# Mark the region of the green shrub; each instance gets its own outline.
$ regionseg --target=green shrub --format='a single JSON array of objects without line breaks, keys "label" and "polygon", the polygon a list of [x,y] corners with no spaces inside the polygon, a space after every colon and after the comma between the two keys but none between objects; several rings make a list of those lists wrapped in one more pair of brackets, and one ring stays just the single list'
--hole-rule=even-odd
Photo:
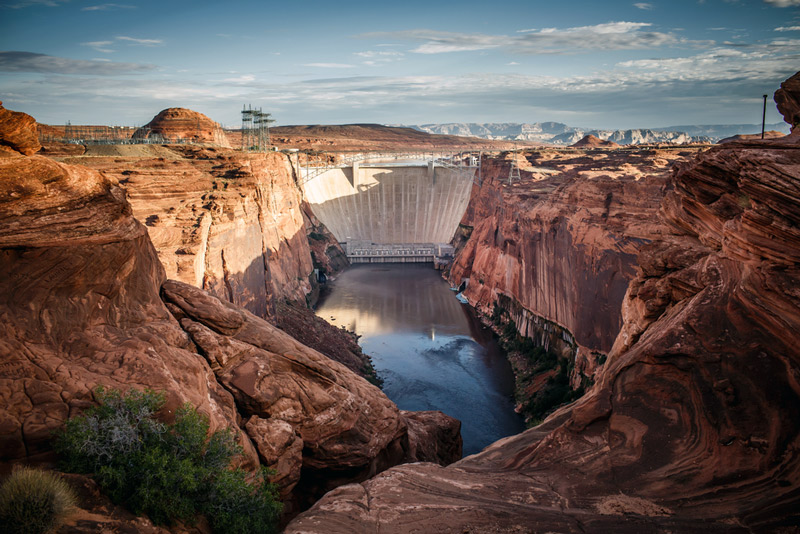
[{"label": "green shrub", "polygon": [[74,508],[77,500],[74,492],[63,480],[53,473],[30,468],[16,468],[0,488],[0,531],[4,534],[42,534],[53,532],[64,520]]},{"label": "green shrub", "polygon": [[[544,386],[531,397],[523,401],[522,412],[532,427],[538,424],[551,412],[561,405],[570,402],[579,398],[584,394],[586,385],[582,384],[574,391],[570,386],[569,374],[570,370],[570,364],[567,359],[559,359],[557,363],[559,370],[555,375],[548,378]],[[548,352],[544,354],[553,354]]]},{"label": "green shrub", "polygon": [[127,506],[135,513],[148,515],[156,524],[172,524],[177,521],[192,523],[198,514],[206,514],[215,532],[253,533],[270,532],[276,529],[282,506],[277,500],[275,490],[262,473],[253,483],[248,482],[248,472],[228,469],[231,459],[241,452],[230,429],[209,434],[209,421],[188,404],[177,410],[174,424],[166,425],[156,420],[153,415],[164,405],[164,395],[150,390],[139,392],[132,390],[125,395],[118,391],[98,388],[95,392],[100,405],[89,410],[81,417],[70,419],[56,439],[55,448],[62,458],[65,470],[91,473],[112,500]]}]

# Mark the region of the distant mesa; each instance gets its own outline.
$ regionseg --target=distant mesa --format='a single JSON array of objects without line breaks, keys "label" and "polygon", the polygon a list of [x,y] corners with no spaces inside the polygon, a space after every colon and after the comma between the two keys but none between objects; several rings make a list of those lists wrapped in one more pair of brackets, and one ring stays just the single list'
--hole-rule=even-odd
[{"label": "distant mesa", "polygon": [[618,148],[622,146],[612,141],[603,140],[591,134],[588,134],[578,141],[570,146],[576,148]]},{"label": "distant mesa", "polygon": [[162,138],[166,142],[182,140],[194,143],[205,143],[227,147],[231,146],[221,126],[204,114],[185,108],[169,108],[160,112],[147,124],[139,129],[133,134],[133,138],[142,139]]},{"label": "distant mesa", "polygon": [[[742,134],[736,135],[722,139],[717,143],[721,144],[730,142],[760,140],[762,135],[758,133],[756,134]],[[773,130],[764,132],[764,139],[772,139],[785,137],[786,134],[778,131]]]}]

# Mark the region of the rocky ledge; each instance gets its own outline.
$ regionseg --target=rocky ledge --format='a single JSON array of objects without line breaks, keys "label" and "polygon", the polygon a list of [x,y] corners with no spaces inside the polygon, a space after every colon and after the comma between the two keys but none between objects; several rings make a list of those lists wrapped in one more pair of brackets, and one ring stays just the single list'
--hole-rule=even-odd
[{"label": "rocky ledge", "polygon": [[583,398],[555,412],[542,425],[493,444],[482,452],[449,466],[411,465],[391,469],[367,482],[338,488],[287,526],[287,533],[338,532],[526,532],[533,530],[561,532],[747,532],[782,531],[800,524],[800,408],[800,207],[800,147],[796,135],[779,140],[733,142],[712,149],[674,171],[660,209],[664,234],[639,250],[636,275],[622,301],[623,326],[593,387]]},{"label": "rocky ledge", "polygon": [[452,461],[461,457],[459,422],[442,414],[404,414],[375,387],[349,369],[299,342],[250,312],[189,284],[168,280],[144,225],[137,221],[121,187],[112,178],[85,167],[63,164],[44,157],[23,155],[23,148],[0,152],[0,269],[0,360],[0,470],[7,471],[13,463],[50,463],[53,459],[50,440],[53,431],[94,403],[93,389],[100,385],[124,390],[149,388],[166,392],[167,402],[161,416],[167,419],[186,401],[210,418],[212,429],[232,427],[245,451],[240,463],[249,469],[263,464],[273,469],[290,517],[336,485],[365,479],[394,464],[407,461]]}]

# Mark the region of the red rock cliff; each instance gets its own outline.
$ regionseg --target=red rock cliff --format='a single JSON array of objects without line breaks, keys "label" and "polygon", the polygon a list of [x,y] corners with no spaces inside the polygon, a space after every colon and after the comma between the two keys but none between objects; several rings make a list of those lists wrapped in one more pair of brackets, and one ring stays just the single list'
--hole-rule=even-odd
[{"label": "red rock cliff", "polygon": [[448,277],[455,286],[469,277],[469,284],[464,293],[471,303],[488,314],[502,295],[514,304],[509,311],[521,334],[546,345],[551,341],[553,327],[562,329],[557,336],[562,338],[573,354],[578,353],[589,375],[596,365],[596,357],[590,353],[609,351],[621,326],[620,306],[629,282],[635,272],[637,250],[644,242],[658,236],[661,231],[654,214],[661,200],[670,162],[682,159],[689,153],[684,150],[606,150],[593,152],[541,150],[518,157],[522,180],[508,185],[509,162],[503,159],[487,161],[483,170],[483,185],[475,190],[461,228],[471,228],[470,238],[461,244]]},{"label": "red rock cliff", "polygon": [[318,289],[314,268],[333,275],[348,264],[344,253],[331,234],[309,212],[294,181],[293,169],[287,157],[279,153],[259,154],[205,147],[138,145],[128,146],[88,145],[86,157],[64,158],[70,162],[90,166],[117,180],[126,191],[136,217],[145,224],[169,278],[203,288],[272,322],[355,371],[368,376],[374,374],[368,359],[348,334],[329,326],[305,307],[317,299]]},{"label": "red rock cliff", "polygon": [[273,467],[290,515],[335,485],[363,479],[399,462],[422,460],[449,462],[460,456],[459,422],[440,414],[405,415],[375,387],[345,367],[302,344],[250,312],[182,282],[167,280],[144,225],[139,223],[116,180],[88,168],[63,164],[44,157],[0,152],[0,278],[0,440],[0,470],[8,470],[9,463],[52,460],[50,435],[68,419],[94,403],[92,392],[98,384],[121,389],[148,387],[168,393],[165,416],[186,401],[211,418],[212,428],[233,427],[246,451],[242,461],[251,468],[259,463]]},{"label": "red rock cliff", "polygon": [[536,530],[565,532],[783,532],[800,524],[800,383],[800,154],[800,146],[793,138],[732,143],[712,149],[676,170],[661,208],[665,234],[639,250],[639,267],[622,304],[623,327],[593,388],[580,400],[557,411],[540,426],[498,443],[447,468],[414,464],[393,469],[366,483],[337,489],[288,526],[287,533],[349,532],[364,524],[373,532],[517,532],[521,525],[536,525]]}]

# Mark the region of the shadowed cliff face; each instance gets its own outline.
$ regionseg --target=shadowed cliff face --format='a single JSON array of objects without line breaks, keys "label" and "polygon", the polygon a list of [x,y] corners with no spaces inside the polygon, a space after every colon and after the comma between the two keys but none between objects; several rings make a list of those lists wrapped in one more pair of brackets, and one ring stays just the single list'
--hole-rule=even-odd
[{"label": "shadowed cliff face", "polygon": [[287,532],[347,532],[359,527],[363,532],[517,532],[532,524],[540,531],[575,532],[761,532],[800,524],[800,409],[800,269],[800,149],[794,136],[778,140],[728,144],[712,149],[676,170],[661,206],[662,235],[638,251],[638,269],[622,302],[623,327],[594,386],[582,399],[553,413],[542,425],[500,442],[450,467],[406,466],[392,469],[366,483],[338,488],[288,526]]},{"label": "shadowed cliff face", "polygon": [[592,376],[598,366],[598,355],[609,352],[622,323],[620,307],[629,282],[635,274],[637,249],[645,243],[659,236],[663,231],[655,215],[664,192],[669,166],[693,153],[684,149],[660,150],[615,150],[569,151],[543,150],[517,156],[522,181],[507,184],[512,155],[486,161],[482,170],[483,186],[475,188],[461,227],[470,235],[457,241],[458,251],[448,277],[454,286],[469,278],[464,295],[482,312],[490,316],[496,302],[505,307],[520,333],[576,362],[573,384],[580,383],[580,375]]}]

